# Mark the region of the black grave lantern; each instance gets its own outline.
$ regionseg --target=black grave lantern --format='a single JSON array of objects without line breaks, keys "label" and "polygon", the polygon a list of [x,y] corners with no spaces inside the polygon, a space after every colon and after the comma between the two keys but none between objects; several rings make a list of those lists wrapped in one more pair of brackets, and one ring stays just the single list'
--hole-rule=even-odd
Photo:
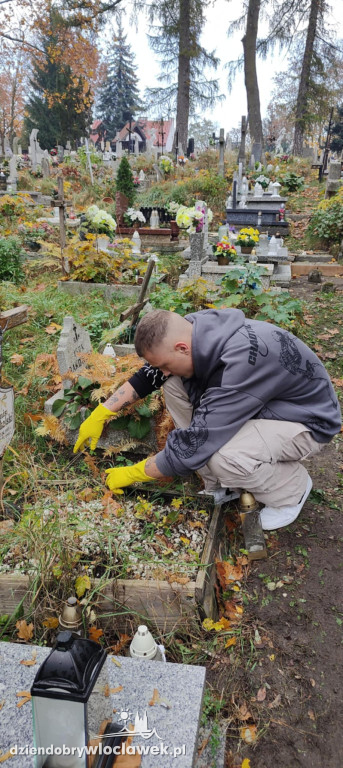
[{"label": "black grave lantern", "polygon": [[[85,747],[89,745],[89,740],[98,737],[103,720],[110,720],[111,700],[105,696],[105,687],[108,683],[107,674],[106,653],[98,643],[82,638],[67,630],[58,634],[56,643],[51,652],[39,668],[31,689],[33,715],[34,745],[37,751],[36,758],[36,768],[82,768],[87,766],[87,756]],[[96,761],[97,767],[103,763],[99,757]],[[113,723],[111,730],[118,729],[117,724]]]}]

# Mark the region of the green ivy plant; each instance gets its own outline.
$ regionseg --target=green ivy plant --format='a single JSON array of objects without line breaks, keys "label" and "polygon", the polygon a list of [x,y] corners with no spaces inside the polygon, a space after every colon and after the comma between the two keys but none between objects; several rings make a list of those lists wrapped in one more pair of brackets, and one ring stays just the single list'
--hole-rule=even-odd
[{"label": "green ivy plant", "polygon": [[292,171],[289,171],[284,174],[282,174],[278,177],[278,181],[283,185],[281,186],[287,190],[285,191],[291,192],[295,192],[300,190],[304,188],[304,177],[299,175]]}]

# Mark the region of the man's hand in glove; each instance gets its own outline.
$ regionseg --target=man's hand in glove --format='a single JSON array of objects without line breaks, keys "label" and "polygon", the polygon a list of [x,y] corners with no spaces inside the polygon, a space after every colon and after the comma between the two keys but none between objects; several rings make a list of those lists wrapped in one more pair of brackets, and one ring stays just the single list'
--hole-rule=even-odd
[{"label": "man's hand in glove", "polygon": [[90,442],[90,449],[95,450],[99,439],[102,433],[105,422],[112,416],[117,415],[115,413],[104,406],[100,403],[85,421],[81,424],[77,441],[75,444],[73,451],[75,453],[84,448],[86,444]]},{"label": "man's hand in glove", "polygon": [[118,494],[124,493],[121,489],[135,482],[147,482],[153,479],[153,477],[146,474],[145,470],[145,466],[148,460],[146,459],[132,466],[128,466],[108,469],[106,471],[107,476],[106,483],[110,490]]}]

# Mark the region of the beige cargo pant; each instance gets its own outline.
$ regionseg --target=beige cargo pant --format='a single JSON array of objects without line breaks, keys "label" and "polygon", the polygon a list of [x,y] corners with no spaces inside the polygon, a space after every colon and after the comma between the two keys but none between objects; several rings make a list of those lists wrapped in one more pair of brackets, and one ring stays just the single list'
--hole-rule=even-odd
[{"label": "beige cargo pant", "polygon": [[[308,474],[306,468],[299,462],[320,452],[324,445],[315,441],[308,429],[303,424],[274,420],[256,419],[247,421],[239,431],[211,457],[207,464],[198,471],[204,482],[206,490],[215,490],[221,487],[228,487],[233,490],[245,489],[253,492],[257,500],[268,506],[276,508],[298,504],[306,489]],[[166,406],[174,422],[176,428],[187,428],[191,421],[193,409],[180,378],[175,376],[169,378],[164,385]]]}]

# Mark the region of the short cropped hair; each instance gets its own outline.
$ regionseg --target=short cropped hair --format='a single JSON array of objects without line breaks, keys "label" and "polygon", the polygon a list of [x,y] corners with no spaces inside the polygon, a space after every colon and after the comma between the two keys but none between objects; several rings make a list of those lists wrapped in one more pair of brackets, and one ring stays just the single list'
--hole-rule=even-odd
[{"label": "short cropped hair", "polygon": [[170,311],[159,309],[147,313],[140,321],[137,327],[134,340],[137,356],[144,357],[145,353],[160,345],[166,336],[167,334],[170,317]]}]

